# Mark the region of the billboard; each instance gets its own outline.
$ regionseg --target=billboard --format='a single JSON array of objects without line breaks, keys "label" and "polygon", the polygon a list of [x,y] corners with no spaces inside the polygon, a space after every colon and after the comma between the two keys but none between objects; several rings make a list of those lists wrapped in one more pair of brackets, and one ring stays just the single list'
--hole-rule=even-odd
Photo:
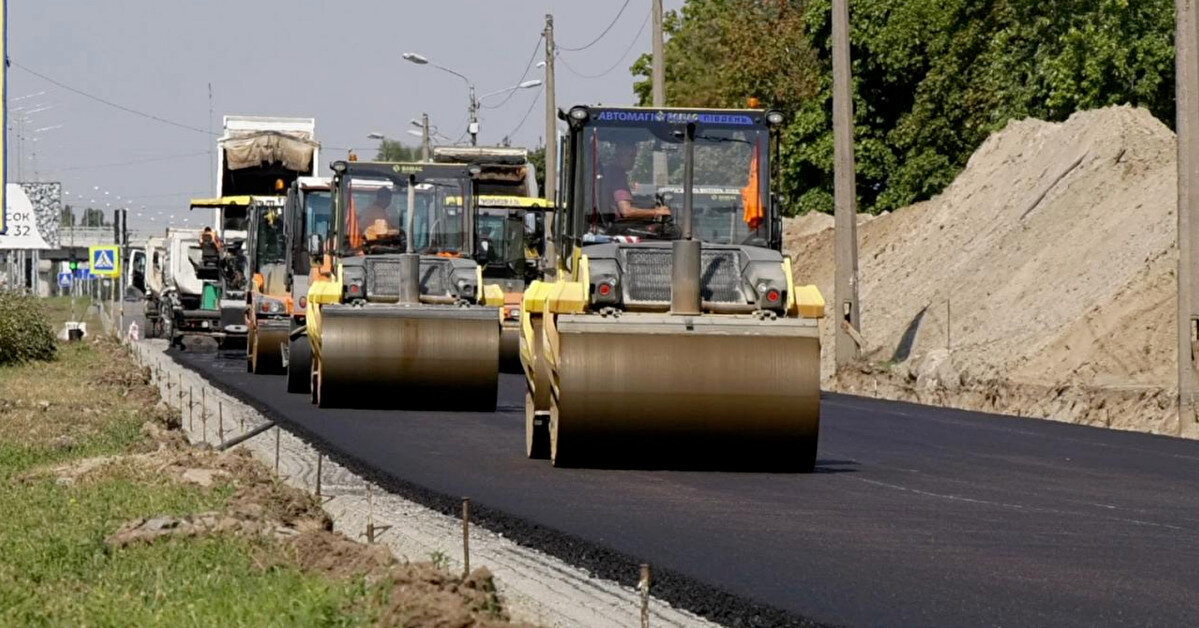
[{"label": "billboard", "polygon": [[39,227],[38,218],[31,200],[21,184],[10,183],[3,186],[5,190],[4,198],[6,219],[5,220],[6,232],[0,235],[0,249],[48,249],[55,248],[43,236]]}]

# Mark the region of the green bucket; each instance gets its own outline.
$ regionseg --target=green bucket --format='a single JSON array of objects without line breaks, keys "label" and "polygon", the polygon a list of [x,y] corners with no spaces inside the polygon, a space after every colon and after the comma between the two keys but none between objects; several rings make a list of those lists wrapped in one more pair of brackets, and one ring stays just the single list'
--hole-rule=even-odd
[{"label": "green bucket", "polygon": [[201,305],[201,309],[206,310],[219,310],[220,292],[218,285],[206,283],[203,287]]}]

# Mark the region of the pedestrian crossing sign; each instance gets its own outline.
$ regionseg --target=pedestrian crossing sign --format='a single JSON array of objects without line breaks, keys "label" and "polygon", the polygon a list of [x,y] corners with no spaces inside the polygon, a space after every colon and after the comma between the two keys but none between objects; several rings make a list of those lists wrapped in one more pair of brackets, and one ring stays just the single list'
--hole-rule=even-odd
[{"label": "pedestrian crossing sign", "polygon": [[89,247],[90,272],[94,275],[106,277],[118,277],[120,273],[120,258],[119,247],[114,245],[98,246]]}]

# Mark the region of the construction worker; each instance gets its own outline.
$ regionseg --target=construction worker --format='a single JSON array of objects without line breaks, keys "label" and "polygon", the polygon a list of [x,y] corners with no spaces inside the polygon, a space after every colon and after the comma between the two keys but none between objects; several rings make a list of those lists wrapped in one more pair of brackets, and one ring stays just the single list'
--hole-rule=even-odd
[{"label": "construction worker", "polygon": [[[393,195],[389,188],[384,187],[377,190],[373,203],[362,212],[362,223],[367,239],[374,239],[387,231],[392,214],[391,205]],[[377,224],[382,220],[382,225]],[[380,231],[383,233],[375,233]]]},{"label": "construction worker", "polygon": [[662,217],[671,217],[671,209],[663,204],[653,207],[639,207],[633,204],[633,197],[628,177],[634,166],[638,150],[637,143],[630,141],[615,143],[613,158],[609,160],[601,167],[601,177],[599,182],[602,206],[601,211],[608,215],[610,221],[647,221]]}]

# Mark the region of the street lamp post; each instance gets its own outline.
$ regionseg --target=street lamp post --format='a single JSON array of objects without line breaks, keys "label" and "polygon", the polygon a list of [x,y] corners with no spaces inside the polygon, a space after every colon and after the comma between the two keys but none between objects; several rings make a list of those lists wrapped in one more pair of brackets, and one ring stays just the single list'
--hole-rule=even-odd
[{"label": "street lamp post", "polygon": [[517,89],[526,89],[541,85],[543,81],[537,80],[526,81],[516,86],[502,89],[486,94],[481,97],[476,97],[476,87],[465,75],[435,63],[431,63],[425,56],[414,52],[407,52],[402,55],[403,59],[418,65],[429,65],[458,77],[462,79],[468,86],[468,132],[471,138],[471,146],[477,146],[477,137],[479,130],[478,110],[480,101],[485,98]]}]

